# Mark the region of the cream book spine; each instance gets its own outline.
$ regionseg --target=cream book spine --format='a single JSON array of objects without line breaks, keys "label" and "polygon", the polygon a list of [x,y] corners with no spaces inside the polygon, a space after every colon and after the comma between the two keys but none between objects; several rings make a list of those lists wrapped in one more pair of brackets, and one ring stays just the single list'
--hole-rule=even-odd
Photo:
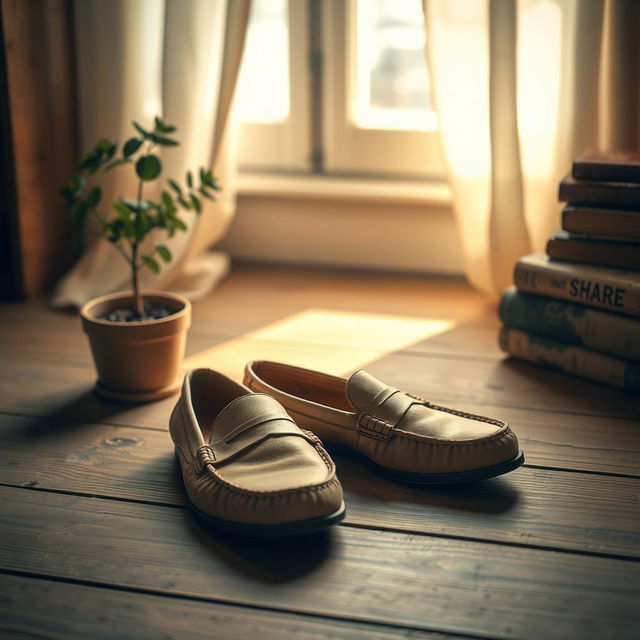
[{"label": "cream book spine", "polygon": [[640,316],[640,271],[615,269],[590,265],[557,261],[552,260],[544,254],[530,254],[522,258],[517,262],[514,273],[514,282],[519,290],[574,302],[625,314]]}]

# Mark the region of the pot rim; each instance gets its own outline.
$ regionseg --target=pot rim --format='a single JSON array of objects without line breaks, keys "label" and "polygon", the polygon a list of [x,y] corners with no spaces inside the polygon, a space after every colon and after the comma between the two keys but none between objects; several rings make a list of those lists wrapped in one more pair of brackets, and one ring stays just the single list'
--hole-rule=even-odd
[{"label": "pot rim", "polygon": [[97,305],[122,300],[131,300],[133,297],[133,293],[129,291],[123,291],[106,294],[92,299],[85,303],[80,309],[80,315],[84,321],[95,325],[99,325],[107,327],[119,327],[126,328],[155,326],[175,322],[179,320],[189,313],[191,304],[189,300],[179,294],[172,292],[157,290],[142,291],[142,298],[151,297],[172,300],[180,303],[182,307],[167,317],[141,321],[119,322],[98,318],[92,313],[92,309]]}]

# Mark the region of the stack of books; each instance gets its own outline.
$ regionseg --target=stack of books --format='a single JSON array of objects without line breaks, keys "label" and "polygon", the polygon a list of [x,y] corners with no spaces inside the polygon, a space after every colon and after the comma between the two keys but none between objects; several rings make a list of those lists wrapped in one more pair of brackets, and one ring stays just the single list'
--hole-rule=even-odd
[{"label": "stack of books", "polygon": [[499,313],[503,324],[500,335],[500,347],[512,356],[640,394],[640,153],[591,152],[581,155],[573,164],[572,172],[560,183],[559,200],[567,203],[562,213],[562,231],[549,238],[546,254],[531,254],[520,259],[515,267],[514,285],[506,289],[501,298]]}]

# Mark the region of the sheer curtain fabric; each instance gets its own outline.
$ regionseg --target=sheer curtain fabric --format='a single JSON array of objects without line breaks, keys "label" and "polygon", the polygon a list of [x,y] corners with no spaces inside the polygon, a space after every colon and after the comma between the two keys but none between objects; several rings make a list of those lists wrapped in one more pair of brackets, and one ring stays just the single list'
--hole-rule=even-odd
[{"label": "sheer curtain fabric", "polygon": [[[234,176],[228,118],[240,64],[251,0],[76,0],[75,16],[80,135],[82,150],[90,149],[101,136],[124,141],[132,134],[131,120],[151,127],[156,114],[177,127],[181,146],[161,151],[165,176],[183,178],[186,169],[210,166],[224,187],[216,202],[204,201],[202,215],[185,215],[189,230],[165,241],[175,258],[157,276],[143,269],[141,280],[144,289],[167,288],[184,294],[193,299],[203,296],[228,271],[227,256],[207,250],[226,230],[235,209]],[[109,243],[98,239],[84,254],[74,268],[59,284],[53,298],[54,306],[79,306],[96,295],[129,288],[128,265]],[[128,166],[113,171],[103,183],[104,203],[118,196],[135,194],[136,180]]]},{"label": "sheer curtain fabric", "polygon": [[454,195],[453,205],[465,257],[467,278],[475,287],[495,298],[510,281],[516,260],[527,252],[544,250],[548,236],[559,228],[558,181],[569,171],[573,157],[587,148],[638,148],[638,65],[639,2],[624,0],[423,0],[429,70],[440,124],[442,146]]}]

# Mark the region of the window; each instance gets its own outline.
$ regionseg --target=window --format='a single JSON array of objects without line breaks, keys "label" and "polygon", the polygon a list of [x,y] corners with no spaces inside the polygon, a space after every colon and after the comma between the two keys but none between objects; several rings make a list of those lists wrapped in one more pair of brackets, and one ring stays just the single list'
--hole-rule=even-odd
[{"label": "window", "polygon": [[329,174],[337,176],[375,176],[442,179],[444,171],[436,140],[437,120],[432,104],[424,53],[421,0],[254,0],[245,56],[238,89],[237,114],[242,123],[240,158],[243,169]]}]

